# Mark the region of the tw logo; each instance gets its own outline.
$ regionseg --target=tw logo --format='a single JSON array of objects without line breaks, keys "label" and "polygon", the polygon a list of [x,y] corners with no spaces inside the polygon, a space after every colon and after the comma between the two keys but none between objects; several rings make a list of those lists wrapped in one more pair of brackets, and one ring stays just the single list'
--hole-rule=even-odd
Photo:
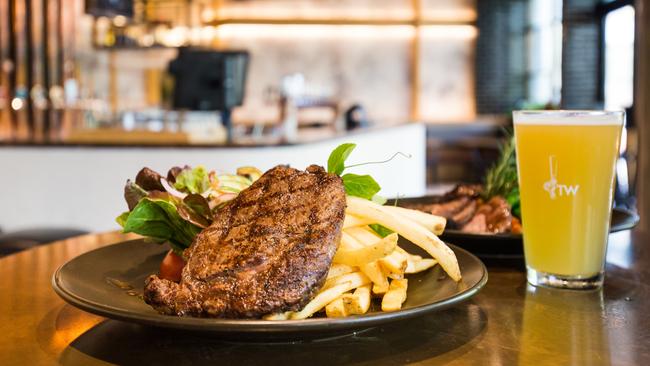
[{"label": "tw logo", "polygon": [[544,183],[543,187],[545,191],[549,193],[551,199],[555,199],[559,196],[574,196],[577,194],[580,187],[579,185],[572,185],[558,184],[557,175],[558,177],[558,165],[557,160],[554,155],[549,156],[549,161],[550,179]]}]

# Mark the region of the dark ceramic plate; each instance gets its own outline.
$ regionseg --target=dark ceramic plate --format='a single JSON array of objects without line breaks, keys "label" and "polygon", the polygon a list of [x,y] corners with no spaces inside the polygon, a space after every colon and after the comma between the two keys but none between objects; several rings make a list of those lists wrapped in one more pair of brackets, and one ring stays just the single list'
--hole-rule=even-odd
[{"label": "dark ceramic plate", "polygon": [[[467,250],[481,258],[523,258],[523,243],[521,234],[477,234],[467,233],[452,229],[448,229],[440,236],[444,241],[452,243]],[[639,221],[639,217],[636,213],[620,208],[614,208],[612,212],[610,230],[611,233],[631,229],[637,225]],[[398,205],[410,204],[428,204],[436,202],[440,200],[440,196],[422,196],[424,197],[404,198],[398,200]],[[393,200],[386,204],[393,204]]]},{"label": "dark ceramic plate", "polygon": [[[52,277],[53,288],[65,301],[85,311],[114,319],[162,327],[223,334],[239,338],[264,339],[297,337],[304,338],[321,338],[343,333],[348,333],[387,323],[410,318],[447,308],[468,299],[477,293],[487,283],[487,270],[480,260],[465,250],[451,246],[456,254],[463,278],[460,283],[456,283],[446,276],[439,266],[419,274],[409,275],[408,297],[401,311],[387,313],[372,310],[366,315],[337,318],[318,317],[305,320],[281,321],[214,319],[169,316],[158,314],[140,298],[146,276],[156,273],[167,248],[139,240],[120,243],[97,249],[74,258],[57,270]],[[399,243],[412,253],[423,254],[421,250],[408,242]]]}]

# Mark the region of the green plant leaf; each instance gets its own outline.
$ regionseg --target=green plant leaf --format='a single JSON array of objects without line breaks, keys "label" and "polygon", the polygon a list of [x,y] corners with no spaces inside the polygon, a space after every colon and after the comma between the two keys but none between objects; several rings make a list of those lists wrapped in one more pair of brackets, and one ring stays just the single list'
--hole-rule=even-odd
[{"label": "green plant leaf", "polygon": [[212,220],[212,214],[210,209],[209,204],[206,198],[198,194],[190,194],[183,199],[183,203],[186,205],[198,214],[202,216],[211,222]]},{"label": "green plant leaf", "polygon": [[370,200],[379,192],[381,188],[377,182],[369,175],[360,175],[349,173],[342,176],[343,181],[346,193],[351,196],[359,197]]},{"label": "green plant leaf", "polygon": [[123,228],[126,224],[126,222],[130,213],[131,212],[127,211],[125,212],[124,212],[116,218],[116,222]]},{"label": "green plant leaf", "polygon": [[137,205],[128,215],[123,214],[118,217],[118,223],[123,223],[123,228],[125,233],[132,232],[161,241],[164,240],[170,243],[173,249],[181,251],[190,246],[195,237],[201,230],[201,228],[181,218],[171,197],[167,194],[158,192],[159,194],[143,198]]},{"label": "green plant leaf", "polygon": [[208,173],[203,166],[198,166],[192,169],[184,169],[176,176],[176,180],[173,186],[178,190],[196,194],[201,194],[210,188]]},{"label": "green plant leaf", "polygon": [[340,176],[345,168],[345,161],[357,145],[353,143],[345,143],[340,145],[335,149],[333,150],[328,159],[328,166],[327,171]]},{"label": "green plant leaf", "polygon": [[500,149],[500,156],[496,163],[487,171],[485,178],[485,188],[483,197],[486,201],[495,196],[501,196],[506,198],[517,190],[515,194],[518,198],[518,181],[516,162],[514,137],[509,135],[505,142]]},{"label": "green plant leaf", "polygon": [[383,238],[393,233],[393,231],[379,224],[370,224],[369,227],[379,235]]}]

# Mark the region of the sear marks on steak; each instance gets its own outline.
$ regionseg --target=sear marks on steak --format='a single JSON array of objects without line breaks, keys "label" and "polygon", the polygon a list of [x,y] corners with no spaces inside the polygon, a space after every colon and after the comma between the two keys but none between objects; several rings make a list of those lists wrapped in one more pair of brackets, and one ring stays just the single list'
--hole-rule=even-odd
[{"label": "sear marks on steak", "polygon": [[462,209],[451,216],[450,220],[454,222],[456,225],[460,226],[464,225],[469,221],[470,221],[477,211],[479,205],[477,199],[472,200],[464,207]]},{"label": "sear marks on steak", "polygon": [[151,276],[146,280],[144,296],[146,302],[162,313],[183,316],[237,318],[257,318],[266,314],[300,309],[315,295],[324,282],[339,241],[345,214],[346,202],[344,187],[339,177],[325,172],[322,167],[312,165],[304,172],[284,166],[278,166],[268,171],[252,185],[226,204],[217,214],[213,223],[198,235],[191,247],[184,252],[187,262],[182,272],[181,282],[177,283]]},{"label": "sear marks on steak", "polygon": [[447,202],[443,203],[436,204],[432,204],[430,208],[430,212],[434,215],[446,217],[450,219],[457,213],[463,210],[464,207],[469,204],[474,200],[469,197],[463,196]]},{"label": "sear marks on steak", "polygon": [[508,204],[501,196],[495,196],[485,203],[482,203],[478,208],[474,217],[466,224],[461,229],[462,231],[476,233],[490,233],[499,234],[509,232],[511,231],[513,217]]}]

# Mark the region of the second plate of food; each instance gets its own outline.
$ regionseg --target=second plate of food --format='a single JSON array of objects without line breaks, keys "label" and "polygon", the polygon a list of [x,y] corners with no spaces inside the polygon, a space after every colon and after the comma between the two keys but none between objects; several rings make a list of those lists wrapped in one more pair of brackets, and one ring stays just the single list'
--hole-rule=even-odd
[{"label": "second plate of food", "polygon": [[[499,234],[487,234],[470,233],[454,229],[446,228],[440,238],[455,245],[463,248],[467,250],[481,258],[523,258],[523,238],[522,234],[505,233]],[[614,208],[612,212],[610,229],[610,233],[632,229],[639,223],[639,217],[635,212],[620,208]],[[397,201],[397,206],[412,207],[422,205],[427,205],[441,201],[442,196],[431,195],[427,196],[407,198],[402,198]],[[386,204],[394,204],[396,203],[392,200]]]},{"label": "second plate of food", "polygon": [[[239,339],[320,338],[357,331],[438,311],[465,301],[477,293],[487,283],[487,270],[479,259],[461,248],[449,246],[455,251],[463,278],[458,284],[450,279],[439,266],[409,277],[408,297],[401,310],[393,312],[383,312],[379,309],[372,309],[368,314],[339,318],[315,317],[303,320],[279,320],[214,319],[170,316],[159,314],[142,300],[142,291],[146,277],[157,272],[160,262],[166,251],[164,247],[148,243],[142,239],[120,243],[94,250],[77,257],[65,264],[54,273],[52,281],[54,289],[65,301],[83,310],[113,319],[161,327],[218,334]],[[401,246],[413,253],[425,254],[409,242],[400,242]]]}]

